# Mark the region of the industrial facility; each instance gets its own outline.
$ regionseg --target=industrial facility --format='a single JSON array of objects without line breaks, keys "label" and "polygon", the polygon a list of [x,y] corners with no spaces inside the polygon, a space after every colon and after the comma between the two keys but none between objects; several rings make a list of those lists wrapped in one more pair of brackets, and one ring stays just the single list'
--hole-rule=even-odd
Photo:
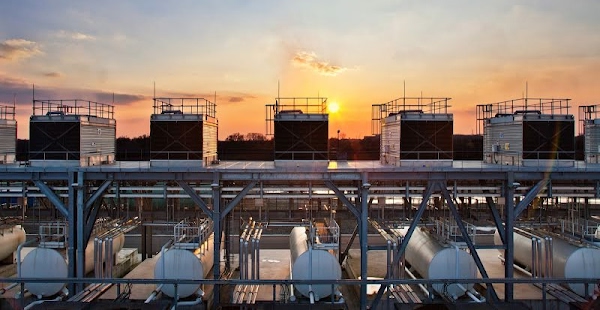
[{"label": "industrial facility", "polygon": [[115,163],[116,120],[114,118],[114,109],[112,105],[79,99],[69,100],[33,100],[33,114],[30,118],[30,142],[29,146],[30,158],[29,163],[33,166],[52,167],[56,166],[69,167],[77,167],[92,166]]},{"label": "industrial facility", "polygon": [[114,161],[114,114],[111,106],[85,101],[34,101],[29,163],[7,163],[0,166],[0,199],[17,199],[17,206],[2,206],[0,224],[0,309],[412,309],[430,307],[444,309],[590,309],[600,286],[600,169],[595,158],[600,151],[594,134],[596,126],[595,106],[581,106],[580,121],[585,128],[586,160],[578,161],[574,157],[575,126],[568,99],[527,98],[477,106],[477,117],[484,140],[483,160],[461,161],[452,157],[453,115],[449,111],[449,98],[401,98],[372,106],[373,133],[381,135],[380,160],[360,161],[332,158],[326,99],[321,97],[279,98],[266,106],[267,134],[274,139],[274,161],[220,161],[216,149],[218,126],[215,103],[199,98],[155,98],[151,124],[151,159],[147,161]]},{"label": "industrial facility", "polygon": [[186,165],[201,166],[205,167],[217,161],[217,142],[218,122],[216,118],[216,104],[203,98],[154,98],[153,113],[150,120],[151,154],[151,166]]},{"label": "industrial facility", "polygon": [[15,162],[16,150],[17,128],[17,123],[15,119],[15,105],[0,104],[0,164],[9,164]]}]

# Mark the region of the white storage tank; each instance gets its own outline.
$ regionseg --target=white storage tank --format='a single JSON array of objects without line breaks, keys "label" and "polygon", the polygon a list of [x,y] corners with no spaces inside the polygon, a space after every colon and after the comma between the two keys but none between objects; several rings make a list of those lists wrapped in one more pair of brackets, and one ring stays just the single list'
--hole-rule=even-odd
[{"label": "white storage tank", "polygon": [[[405,253],[405,259],[424,279],[468,279],[477,278],[477,268],[471,255],[467,252],[454,247],[444,246],[433,236],[428,232],[421,228],[416,228],[413,233],[408,243]],[[464,284],[451,283],[447,285],[443,284],[434,284],[433,289],[440,294],[456,299],[464,295],[468,289],[472,289],[474,283]]]},{"label": "white storage tank", "polygon": [[25,242],[26,238],[26,234],[23,228],[19,225],[15,225],[15,226],[7,228],[0,228],[0,261],[4,260],[16,251],[18,247],[21,243]]},{"label": "white storage tank", "polygon": [[[600,279],[600,249],[579,246],[569,242],[560,238],[553,238],[552,243],[552,278],[581,278]],[[514,232],[514,261],[524,267],[530,268],[532,263],[532,242],[531,237]],[[569,289],[581,296],[585,295],[585,285],[573,283],[564,285]],[[503,245],[497,231],[494,238],[495,245]],[[588,295],[593,294],[594,289],[594,285],[590,285],[588,291]],[[542,253],[546,251],[546,247],[545,242],[542,242]],[[543,266],[547,263],[543,260]],[[542,254],[542,260],[545,256]]]},{"label": "white storage tank", "polygon": [[[60,253],[53,249],[45,248],[36,248],[25,257],[21,265],[21,276],[25,278],[67,278],[68,275],[67,264],[64,258]],[[52,296],[57,294],[65,287],[65,283],[25,283],[25,288],[34,295],[39,298]]]},{"label": "white storage tank", "polygon": [[[307,280],[311,279],[326,280],[339,280],[342,276],[341,268],[336,257],[327,251],[314,249],[309,250],[308,238],[305,227],[296,227],[291,230],[290,237],[291,273],[291,279]],[[295,288],[299,293],[306,297],[310,297],[311,288],[316,300],[330,296],[336,292],[332,290],[332,285],[323,284],[325,285],[296,285]],[[337,287],[333,286],[334,290]]]},{"label": "white storage tank", "polygon": [[[204,279],[212,268],[213,264],[214,240],[212,236],[200,247],[205,250],[197,249],[193,251],[185,249],[171,248],[164,252],[164,256],[162,255],[157,259],[154,270],[154,279],[173,279],[200,280]],[[179,284],[177,288],[177,293],[180,298],[185,298],[191,296],[200,288],[200,284]],[[174,285],[170,284],[164,284],[161,289],[164,294],[170,297],[175,297],[175,292]]]}]

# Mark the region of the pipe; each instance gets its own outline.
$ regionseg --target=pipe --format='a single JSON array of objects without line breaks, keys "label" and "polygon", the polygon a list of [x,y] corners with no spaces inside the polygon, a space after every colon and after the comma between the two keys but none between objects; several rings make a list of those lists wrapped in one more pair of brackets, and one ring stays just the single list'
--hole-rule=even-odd
[{"label": "pipe", "polygon": [[[430,295],[430,293],[428,289],[422,284],[418,284],[418,285],[423,292],[424,293],[429,297]],[[405,272],[413,279],[417,279],[417,278],[413,273],[408,270],[408,268],[404,267]]]},{"label": "pipe", "polygon": [[535,237],[531,237],[532,247],[532,253],[531,272],[533,278],[537,277],[537,262],[538,258],[537,249],[537,245],[536,247],[537,242]]},{"label": "pipe", "polygon": [[19,284],[17,283],[13,283],[6,287],[2,288],[0,288],[0,295],[2,295],[7,291],[17,286]]},{"label": "pipe", "polygon": [[[515,269],[529,276],[533,277],[533,274],[525,269],[521,267],[516,264],[513,264],[514,269]],[[506,261],[506,260],[502,255],[498,255],[498,257],[501,261],[505,263]]]},{"label": "pipe", "polygon": [[175,305],[172,306],[171,310],[174,310],[178,308],[176,307],[183,306],[190,306],[199,305],[202,301],[203,295],[204,297],[204,292],[200,289],[195,293],[197,294],[197,298],[195,300],[191,301],[187,301],[179,302]]},{"label": "pipe", "polygon": [[160,284],[157,288],[153,290],[150,296],[146,299],[144,303],[149,303],[156,298],[161,291],[162,288],[164,284]]},{"label": "pipe", "polygon": [[310,292],[309,290],[309,295],[310,303],[311,305],[315,303],[315,298],[313,290],[312,292],[312,288],[309,284]]},{"label": "pipe", "polygon": [[65,287],[64,289],[63,287],[62,294],[53,299],[47,300],[38,300],[31,303],[24,307],[23,310],[29,310],[35,306],[39,304],[41,304],[45,302],[54,302],[64,300],[62,299],[68,296],[68,291]]},{"label": "pipe", "polygon": [[19,279],[21,276],[21,251],[24,246],[34,242],[35,241],[39,241],[39,237],[37,237],[35,238],[24,242],[20,244],[19,245],[17,248],[17,272]]}]

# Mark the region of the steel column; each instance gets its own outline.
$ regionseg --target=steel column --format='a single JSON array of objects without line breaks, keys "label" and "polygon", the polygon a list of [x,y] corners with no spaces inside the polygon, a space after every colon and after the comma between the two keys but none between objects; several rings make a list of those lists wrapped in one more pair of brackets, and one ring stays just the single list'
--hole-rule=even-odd
[{"label": "steel column", "polygon": [[[510,278],[511,280],[514,276],[514,234],[515,211],[514,204],[514,196],[515,188],[519,185],[514,182],[514,176],[513,172],[508,172],[507,175],[505,194],[505,212],[506,216],[505,225],[505,244],[506,248],[505,253],[505,278]],[[505,283],[505,300],[508,302],[512,302],[514,298],[514,287],[513,283]]]},{"label": "steel column", "polygon": [[361,199],[361,214],[359,223],[360,231],[359,239],[361,252],[361,279],[360,302],[360,309],[367,309],[367,273],[368,265],[367,261],[368,241],[368,201],[370,185],[366,177],[364,175],[360,189]]},{"label": "steel column", "polygon": [[[75,190],[74,185],[76,177],[74,171],[69,171],[68,174],[68,218],[68,238],[67,242],[68,246],[67,251],[67,257],[69,262],[68,267],[68,278],[75,278],[76,274],[76,246],[75,248],[76,240],[76,223],[75,219],[76,217]],[[75,293],[76,288],[74,284],[69,284],[68,288],[69,292]]]},{"label": "steel column", "polygon": [[[85,278],[85,251],[86,245],[84,242],[84,211],[85,203],[84,205],[85,186],[84,171],[77,171],[77,206],[76,204],[77,212],[76,222],[77,242],[77,261],[76,265],[77,271],[77,278]],[[77,292],[82,291],[83,289],[83,285],[81,282],[78,286]]]},{"label": "steel column", "polygon": [[[213,220],[214,242],[213,265],[213,279],[220,279],[221,276],[220,271],[220,256],[221,230],[220,202],[221,198],[220,197],[220,184],[219,175],[215,174],[213,182],[211,185],[212,190],[213,202]],[[220,285],[215,285],[213,289],[213,305],[220,305]]]}]

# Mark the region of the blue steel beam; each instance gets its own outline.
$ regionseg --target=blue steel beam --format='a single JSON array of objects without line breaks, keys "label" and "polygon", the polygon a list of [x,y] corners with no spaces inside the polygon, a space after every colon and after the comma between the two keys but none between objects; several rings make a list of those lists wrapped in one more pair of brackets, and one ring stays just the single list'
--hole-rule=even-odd
[{"label": "blue steel beam", "polygon": [[176,181],[181,188],[187,193],[195,204],[199,206],[206,215],[214,221],[219,220],[219,218],[214,219],[214,215],[213,212],[209,209],[208,208],[206,204],[195,191],[194,189],[189,186],[186,182],[180,180],[176,180]]},{"label": "blue steel beam", "polygon": [[111,179],[107,180],[105,180],[99,187],[90,197],[86,202],[85,207],[86,210],[89,209],[96,200],[104,195],[105,191],[109,188],[112,183]]},{"label": "blue steel beam", "polygon": [[495,224],[500,237],[503,244],[505,244],[505,239],[506,241],[504,227],[502,224],[502,220],[497,208],[494,202],[492,197],[486,197],[486,199],[487,205],[492,214],[492,217]]},{"label": "blue steel beam", "polygon": [[34,183],[40,190],[61,213],[65,218],[69,219],[69,212],[63,203],[55,193],[43,182],[39,180],[33,180]]},{"label": "blue steel beam", "polygon": [[353,214],[357,219],[357,220],[360,219],[360,212],[345,196],[331,181],[325,179],[324,183],[327,187],[333,191],[337,197]]},{"label": "blue steel beam", "polygon": [[528,206],[548,183],[550,179],[546,178],[543,178],[545,179],[540,180],[537,184],[533,186],[525,196],[521,202],[516,206],[514,213],[514,219],[518,218],[519,216]]},{"label": "blue steel beam", "polygon": [[[84,171],[80,170],[77,173],[77,178],[76,182],[77,186],[76,197],[77,200],[76,209],[77,216],[75,221],[76,225],[77,241],[76,239],[77,259],[76,265],[77,273],[77,278],[85,278],[85,255],[86,243],[84,243],[84,230],[85,226],[84,224],[85,190],[85,186]],[[83,284],[78,284],[76,292],[77,293],[83,290]]]},{"label": "blue steel beam", "polygon": [[[76,226],[75,222],[76,214],[76,206],[74,196],[75,198],[75,189],[73,185],[75,182],[75,171],[69,171],[68,176],[68,197],[69,195],[68,204],[68,226],[67,253],[68,261],[73,263],[68,263],[68,274],[69,278],[76,278],[76,269],[75,265],[76,259]],[[71,283],[68,287],[69,292],[75,292],[76,289],[75,284]]]},{"label": "blue steel beam", "polygon": [[[426,208],[427,203],[433,192],[435,186],[437,182],[435,181],[429,181],[418,210],[412,222],[397,251],[393,261],[392,266],[397,266],[401,257],[402,257],[405,251],[409,241],[421,218]],[[371,304],[371,309],[376,309],[386,287],[382,285],[379,289]]]},{"label": "blue steel beam", "polygon": [[223,211],[220,216],[220,219],[224,219],[225,217],[246,195],[257,183],[256,181],[251,181],[250,183],[245,186],[241,192],[237,194],[231,202],[229,202]]},{"label": "blue steel beam", "polygon": [[368,275],[367,271],[368,267],[367,257],[368,245],[368,207],[369,189],[371,185],[367,182],[366,173],[363,178],[360,190],[361,212],[361,216],[359,224],[360,228],[359,240],[361,252],[361,278],[360,303],[360,309],[367,309],[367,282]]},{"label": "blue steel beam", "polygon": [[[514,173],[508,172],[506,176],[505,201],[505,212],[506,216],[505,223],[505,247],[506,245],[505,254],[505,278],[513,279],[514,275],[514,226],[515,218],[514,197],[515,189],[518,185],[514,181]],[[511,283],[505,283],[505,301],[512,302],[514,298],[514,285]]]},{"label": "blue steel beam", "polygon": [[[221,201],[220,192],[220,183],[218,177],[218,173],[215,173],[214,179],[211,185],[212,189],[213,203],[213,220],[214,242],[213,262],[213,266],[217,266],[217,268],[213,268],[213,279],[221,279],[220,268],[220,247],[222,230],[221,227],[222,222],[220,214],[220,205]],[[220,305],[220,285],[214,285],[213,294],[213,305]]]},{"label": "blue steel beam", "polygon": [[[447,203],[449,208],[453,215],[457,225],[467,245],[475,263],[484,279],[488,279],[489,277],[484,267],[476,249],[471,239],[468,234],[467,230],[457,209],[444,183],[438,181],[438,185]],[[492,284],[488,283],[486,288],[491,295],[493,301],[497,301],[498,297],[496,292]]]}]

